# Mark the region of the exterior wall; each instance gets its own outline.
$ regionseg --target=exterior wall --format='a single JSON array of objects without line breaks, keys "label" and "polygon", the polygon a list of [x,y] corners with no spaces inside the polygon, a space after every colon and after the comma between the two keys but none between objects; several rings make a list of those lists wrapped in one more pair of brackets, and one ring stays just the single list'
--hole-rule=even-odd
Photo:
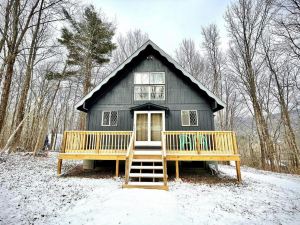
[{"label": "exterior wall", "polygon": [[[180,74],[178,74],[160,60],[156,56],[152,55],[152,59],[145,59],[140,62],[126,74],[118,76],[119,79],[108,86],[104,92],[104,95],[96,97],[97,100],[89,107],[88,114],[88,130],[133,130],[133,115],[130,113],[129,108],[135,106],[148,102],[168,107],[170,110],[165,120],[166,124],[165,125],[166,130],[212,130],[214,129],[212,105],[205,97],[200,94],[198,89],[187,79]],[[134,72],[165,72],[165,101],[134,101]],[[181,110],[197,110],[198,114],[198,126],[181,126]],[[104,110],[118,110],[118,126],[101,126],[102,114]]]}]

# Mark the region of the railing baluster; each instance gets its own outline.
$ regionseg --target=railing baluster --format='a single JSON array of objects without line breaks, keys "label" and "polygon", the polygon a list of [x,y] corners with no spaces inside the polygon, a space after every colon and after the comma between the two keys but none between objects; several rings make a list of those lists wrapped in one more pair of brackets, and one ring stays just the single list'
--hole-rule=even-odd
[{"label": "railing baluster", "polygon": [[[162,131],[162,142],[164,137],[166,153],[171,154],[191,154],[191,155],[204,153],[205,154],[237,154],[236,138],[234,132],[224,131]],[[128,149],[133,132],[131,131],[126,132],[118,131],[65,131],[61,149],[63,149],[65,153],[83,153],[100,154],[105,153],[118,154]]]}]

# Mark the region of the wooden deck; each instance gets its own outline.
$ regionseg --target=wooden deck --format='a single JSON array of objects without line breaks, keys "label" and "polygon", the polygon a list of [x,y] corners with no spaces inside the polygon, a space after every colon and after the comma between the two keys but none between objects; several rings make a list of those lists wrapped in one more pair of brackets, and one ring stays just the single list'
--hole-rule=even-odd
[{"label": "wooden deck", "polygon": [[[176,178],[179,178],[179,161],[235,161],[236,165],[237,179],[239,183],[241,181],[240,164],[240,156],[238,152],[235,133],[231,131],[164,131],[162,134],[162,147],[161,154],[157,157],[161,158],[164,174],[163,179],[164,187],[167,187],[167,161],[175,161],[176,169]],[[116,160],[116,176],[119,176],[119,160],[125,160],[125,187],[128,183],[129,179],[129,172],[134,158],[139,158],[134,154],[135,148],[135,139],[134,132],[130,131],[65,131],[61,151],[58,157],[58,163],[57,174],[61,175],[62,163],[63,160]],[[142,157],[154,158],[150,154]]]}]

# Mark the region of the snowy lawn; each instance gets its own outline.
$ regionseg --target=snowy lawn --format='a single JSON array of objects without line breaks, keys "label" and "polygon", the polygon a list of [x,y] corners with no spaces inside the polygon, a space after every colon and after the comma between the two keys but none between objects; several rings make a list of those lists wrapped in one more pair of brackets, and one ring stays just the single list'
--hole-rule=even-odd
[{"label": "snowy lawn", "polygon": [[[228,177],[235,177],[235,168],[230,166],[220,166],[221,175],[224,179],[224,183],[200,182],[169,182],[170,191],[131,189],[121,189],[123,180],[111,178],[105,174],[97,176],[77,176],[56,177],[56,155],[52,154],[47,158],[35,158],[16,154],[11,156],[5,161],[0,161],[0,224],[93,224],[106,225],[124,224],[179,225],[190,224],[194,225],[207,224],[300,224],[300,176],[273,173],[242,167],[243,184],[238,185],[233,182],[228,182]],[[64,168],[75,166],[74,162],[70,161],[64,164]]]}]

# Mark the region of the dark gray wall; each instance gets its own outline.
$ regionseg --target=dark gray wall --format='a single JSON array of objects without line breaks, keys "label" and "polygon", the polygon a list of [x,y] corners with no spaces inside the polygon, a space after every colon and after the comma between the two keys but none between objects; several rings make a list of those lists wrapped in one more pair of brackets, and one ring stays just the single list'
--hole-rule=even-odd
[{"label": "dark gray wall", "polygon": [[[133,130],[133,117],[129,110],[130,107],[139,105],[145,103],[144,101],[134,101],[133,93],[134,89],[134,72],[165,72],[166,84],[166,100],[162,101],[152,101],[152,103],[168,107],[170,110],[169,114],[166,118],[166,130],[214,130],[213,113],[211,106],[214,104],[206,98],[204,93],[200,93],[199,89],[195,87],[195,85],[184,76],[173,69],[157,56],[152,55],[152,59],[146,59],[146,57],[142,60],[128,72],[123,74],[119,74],[118,79],[111,82],[105,88],[104,94],[98,95],[92,104],[88,107],[88,130]],[[198,110],[198,126],[185,127],[181,126],[181,114],[180,110]],[[102,112],[104,110],[117,110],[119,113],[118,126],[101,126]]]}]

